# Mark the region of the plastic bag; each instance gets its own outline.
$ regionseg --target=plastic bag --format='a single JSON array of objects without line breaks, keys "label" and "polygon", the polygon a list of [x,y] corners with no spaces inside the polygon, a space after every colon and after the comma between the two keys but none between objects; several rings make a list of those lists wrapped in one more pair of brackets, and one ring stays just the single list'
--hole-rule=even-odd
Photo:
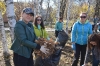
[{"label": "plastic bag", "polygon": [[64,47],[67,41],[68,41],[68,37],[69,38],[67,33],[63,30],[64,31],[60,31],[56,40],[56,41],[60,43],[60,46]]},{"label": "plastic bag", "polygon": [[56,52],[49,57],[44,59],[41,59],[43,58],[39,56],[37,57],[36,57],[35,61],[35,65],[33,66],[56,66],[60,63],[59,62],[61,55],[61,49],[59,49],[54,51]]}]

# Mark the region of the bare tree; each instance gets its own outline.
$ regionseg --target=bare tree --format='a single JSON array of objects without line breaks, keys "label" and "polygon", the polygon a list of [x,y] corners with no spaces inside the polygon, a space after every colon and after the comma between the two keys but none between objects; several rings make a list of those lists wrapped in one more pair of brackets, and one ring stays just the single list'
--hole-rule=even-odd
[{"label": "bare tree", "polygon": [[57,22],[60,16],[60,0],[58,0],[57,11],[56,18],[56,20]]},{"label": "bare tree", "polygon": [[68,4],[67,15],[66,27],[66,31],[68,34],[68,26],[70,14],[70,10],[72,5],[73,0],[68,0]]},{"label": "bare tree", "polygon": [[50,0],[48,0],[47,3],[47,10],[45,19],[47,23],[47,21],[48,17],[50,8],[49,5],[50,7]]},{"label": "bare tree", "polygon": [[43,9],[42,6],[43,0],[40,0],[40,15],[42,12],[41,10]]},{"label": "bare tree", "polygon": [[90,0],[88,0],[88,8],[87,13],[89,13],[90,9]]},{"label": "bare tree", "polygon": [[8,18],[8,23],[10,27],[11,39],[12,42],[14,39],[14,29],[16,22],[14,10],[14,7],[13,0],[5,0],[6,6],[6,11],[7,9],[6,13]]},{"label": "bare tree", "polygon": [[[19,0],[17,0],[17,2],[15,6],[15,10],[16,8],[15,12],[16,16],[16,20],[19,20],[20,18],[20,14],[21,10],[20,12],[21,8],[20,6],[21,2],[20,4]],[[17,5],[18,5],[18,6],[17,7]]]},{"label": "bare tree", "polygon": [[69,0],[60,0],[60,17],[64,18],[63,17],[65,12],[66,4],[68,1]]},{"label": "bare tree", "polygon": [[35,15],[41,15],[41,12],[43,0],[34,0],[34,11]]},{"label": "bare tree", "polygon": [[2,42],[3,52],[5,56],[8,56],[9,55],[9,51],[8,50],[6,37],[4,26],[3,17],[2,19],[1,9],[0,12],[0,26],[1,32]]},{"label": "bare tree", "polygon": [[95,15],[98,15],[99,17],[100,13],[100,0],[96,0],[96,4],[95,11]]}]

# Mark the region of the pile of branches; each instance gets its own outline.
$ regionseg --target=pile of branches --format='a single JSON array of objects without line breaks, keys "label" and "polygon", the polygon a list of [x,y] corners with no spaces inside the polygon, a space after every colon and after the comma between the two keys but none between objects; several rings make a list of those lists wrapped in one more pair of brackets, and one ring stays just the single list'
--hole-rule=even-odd
[{"label": "pile of branches", "polygon": [[34,52],[37,56],[41,56],[43,58],[41,59],[47,58],[54,53],[55,49],[54,51],[55,47],[55,43],[56,45],[57,43],[58,42],[54,43],[56,42],[52,40],[53,39],[48,40],[44,38],[40,38],[37,40],[34,41],[41,46],[43,45],[46,46],[47,49],[49,49],[49,52],[46,54],[42,52],[39,50],[34,50]]}]

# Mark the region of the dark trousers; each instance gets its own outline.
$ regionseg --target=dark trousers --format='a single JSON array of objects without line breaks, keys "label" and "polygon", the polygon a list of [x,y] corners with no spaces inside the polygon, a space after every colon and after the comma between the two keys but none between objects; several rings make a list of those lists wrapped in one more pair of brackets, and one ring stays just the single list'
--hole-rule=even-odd
[{"label": "dark trousers", "polygon": [[80,65],[81,66],[85,63],[84,62],[86,51],[86,49],[87,45],[83,45],[75,44],[76,47],[74,60],[72,64],[72,66],[79,66],[77,65],[79,60],[80,54],[81,52],[81,56]]},{"label": "dark trousers", "polygon": [[55,30],[55,37],[59,37],[58,36],[59,31]]},{"label": "dark trousers", "polygon": [[93,61],[92,66],[98,66],[100,61],[97,59],[93,52],[93,49],[92,51],[93,57]]},{"label": "dark trousers", "polygon": [[14,66],[34,66],[33,58],[32,53],[30,57],[31,58],[28,58],[21,56],[16,53],[15,52],[13,56]]}]

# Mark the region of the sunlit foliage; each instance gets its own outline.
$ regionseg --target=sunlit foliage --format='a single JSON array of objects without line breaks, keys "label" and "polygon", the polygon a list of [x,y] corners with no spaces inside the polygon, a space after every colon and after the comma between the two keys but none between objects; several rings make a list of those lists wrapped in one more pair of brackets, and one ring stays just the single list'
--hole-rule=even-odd
[{"label": "sunlit foliage", "polygon": [[6,10],[5,3],[1,1],[0,2],[0,11],[2,11],[2,14],[5,14]]}]

